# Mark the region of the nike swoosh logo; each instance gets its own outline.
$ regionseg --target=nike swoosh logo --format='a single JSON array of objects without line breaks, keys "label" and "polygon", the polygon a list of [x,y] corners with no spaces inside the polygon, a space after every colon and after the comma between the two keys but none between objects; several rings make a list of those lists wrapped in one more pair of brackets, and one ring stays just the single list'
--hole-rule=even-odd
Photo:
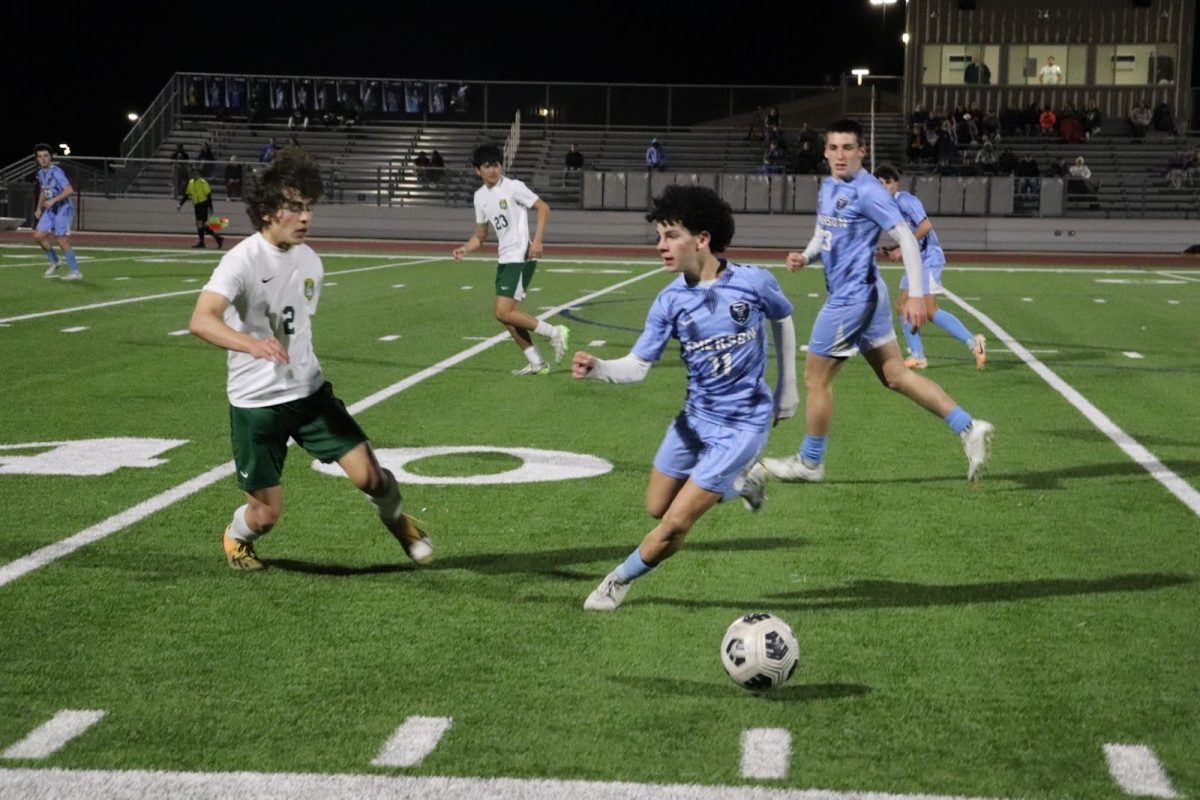
[{"label": "nike swoosh logo", "polygon": [[275,276],[273,276],[270,278],[261,279],[261,282],[265,284],[265,283],[269,282],[274,279],[272,278]]},{"label": "nike swoosh logo", "polygon": [[248,472],[240,471],[239,470],[239,475],[244,478],[248,478]]}]

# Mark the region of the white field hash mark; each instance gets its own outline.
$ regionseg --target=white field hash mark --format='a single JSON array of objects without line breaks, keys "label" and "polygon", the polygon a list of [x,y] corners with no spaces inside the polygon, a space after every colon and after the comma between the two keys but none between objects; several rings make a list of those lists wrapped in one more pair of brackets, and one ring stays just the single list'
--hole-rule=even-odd
[{"label": "white field hash mark", "polygon": [[43,759],[53,754],[101,720],[106,712],[102,710],[60,710],[50,720],[33,730],[24,738],[4,750],[0,757],[11,759]]},{"label": "white field hash mark", "polygon": [[1151,749],[1142,745],[1104,744],[1103,749],[1110,774],[1125,793],[1133,795],[1166,798],[1175,798],[1179,795],[1174,790],[1166,773]]},{"label": "white field hash mark", "polygon": [[748,778],[771,779],[781,779],[787,777],[791,753],[791,735],[788,730],[779,728],[756,728],[743,731],[741,737],[741,776]]},{"label": "white field hash mark", "polygon": [[1200,517],[1200,492],[1164,464],[1150,451],[1123,430],[1078,391],[1041,362],[1036,356],[1017,341],[988,316],[943,286],[945,296],[975,317],[1038,375],[1080,412],[1087,420],[1108,437],[1136,463],[1143,467],[1148,473],[1196,515]]},{"label": "white field hash mark", "polygon": [[418,765],[434,750],[441,739],[452,725],[452,717],[433,717],[411,716],[393,733],[370,764],[375,766],[388,767],[409,767]]},{"label": "white field hash mark", "polygon": [[[0,566],[0,587],[106,537],[135,524],[156,512],[188,497],[229,476],[234,469],[234,462],[230,460],[172,488],[158,494],[81,531]],[[357,414],[496,345],[510,340],[509,333],[495,335],[352,404],[348,409],[351,414]],[[615,284],[610,287],[565,303],[537,318],[544,319],[622,287],[660,274],[662,269],[653,269]],[[377,268],[371,267],[351,271],[364,271]]]},{"label": "white field hash mark", "polygon": [[102,800],[109,798],[148,800],[228,800],[232,798],[303,798],[307,800],[389,800],[393,798],[420,798],[424,800],[984,800],[957,795],[901,794],[813,789],[770,789],[759,786],[656,784],[575,780],[299,773],[123,771],[0,768],[0,797],[49,798],[56,800]]}]

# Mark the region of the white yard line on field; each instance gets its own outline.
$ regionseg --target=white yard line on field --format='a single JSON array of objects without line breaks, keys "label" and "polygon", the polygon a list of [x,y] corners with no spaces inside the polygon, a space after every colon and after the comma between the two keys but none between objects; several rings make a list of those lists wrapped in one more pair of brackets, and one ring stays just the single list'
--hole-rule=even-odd
[{"label": "white yard line on field", "polygon": [[61,749],[73,739],[85,732],[103,718],[106,712],[102,710],[68,710],[64,709],[57,712],[52,719],[37,727],[22,739],[5,749],[0,756],[7,759],[40,759],[48,757]]},{"label": "white yard line on field", "polygon": [[1018,342],[991,318],[949,290],[944,289],[945,296],[973,315],[1015,354],[1067,401],[1084,415],[1086,419],[1106,435],[1136,463],[1141,466],[1196,515],[1200,517],[1200,492],[1164,464],[1152,453],[1123,430],[1078,391],[1041,362],[1033,353]]},{"label": "white yard line on field", "polygon": [[842,791],[815,789],[774,789],[757,786],[666,784],[549,779],[478,778],[429,776],[227,772],[217,773],[138,771],[0,769],[0,797],[27,798],[53,798],[57,800],[170,800],[211,800],[283,798],[303,798],[307,800],[393,800],[397,798],[421,798],[425,800],[973,800],[964,796]]},{"label": "white yard line on field", "polygon": [[1152,750],[1142,745],[1104,744],[1103,749],[1110,774],[1126,794],[1143,797],[1174,798],[1178,797],[1165,771]]},{"label": "white yard line on field", "polygon": [[375,766],[388,767],[410,767],[418,765],[434,750],[441,739],[452,725],[452,717],[433,717],[411,716],[398,728],[383,746],[371,763]]},{"label": "white yard line on field", "polygon": [[[0,565],[0,587],[10,583],[75,551],[136,523],[156,512],[196,493],[230,474],[235,466],[230,461],[129,508],[67,538],[51,544],[6,564]],[[509,334],[505,332],[494,336],[352,404],[349,409],[352,414],[357,414],[496,345],[510,340]],[[661,274],[661,270],[651,270],[560,305],[538,316],[542,319],[652,276]]]},{"label": "white yard line on field", "polygon": [[[85,305],[32,313],[5,318],[0,318],[0,324],[22,321],[116,306],[195,294],[199,293],[201,289],[190,289],[175,292],[163,293],[133,297]],[[420,260],[409,260],[378,265],[325,272],[326,276],[339,275],[380,270],[402,266],[415,266],[440,260],[442,259],[426,259]]]},{"label": "white yard line on field", "polygon": [[777,728],[752,728],[741,732],[741,757],[740,768],[742,777],[760,779],[781,779],[787,777],[792,750],[792,741],[791,734],[787,729]]},{"label": "white yard line on field", "polygon": [[1156,273],[1167,278],[1190,282],[1200,283],[1200,277],[1188,274],[1181,274],[1176,272],[1160,271]]}]

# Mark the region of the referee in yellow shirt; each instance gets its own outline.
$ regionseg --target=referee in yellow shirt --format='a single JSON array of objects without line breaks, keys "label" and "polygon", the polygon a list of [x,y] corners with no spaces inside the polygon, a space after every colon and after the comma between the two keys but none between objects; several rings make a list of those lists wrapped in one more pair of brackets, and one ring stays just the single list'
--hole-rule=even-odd
[{"label": "referee in yellow shirt", "polygon": [[198,241],[192,248],[206,248],[204,236],[206,232],[215,239],[218,249],[223,248],[224,238],[208,227],[208,219],[212,213],[213,208],[211,187],[206,179],[202,177],[198,167],[192,167],[190,171],[190,179],[186,185],[183,195],[179,199],[179,209],[188,199],[193,203]]}]

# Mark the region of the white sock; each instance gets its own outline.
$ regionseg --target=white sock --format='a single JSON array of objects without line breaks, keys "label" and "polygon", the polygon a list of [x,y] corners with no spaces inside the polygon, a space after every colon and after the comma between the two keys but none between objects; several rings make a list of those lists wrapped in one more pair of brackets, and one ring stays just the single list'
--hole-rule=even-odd
[{"label": "white sock", "polygon": [[550,338],[553,338],[557,333],[557,328],[544,321],[539,320],[537,326],[534,331],[536,334]]},{"label": "white sock", "polygon": [[542,365],[544,362],[536,346],[532,345],[523,351],[528,361],[531,365],[538,366]]},{"label": "white sock", "polygon": [[243,505],[234,511],[230,534],[233,539],[243,542],[248,543],[255,541],[261,534],[250,529],[245,519],[245,515],[248,505]]}]

